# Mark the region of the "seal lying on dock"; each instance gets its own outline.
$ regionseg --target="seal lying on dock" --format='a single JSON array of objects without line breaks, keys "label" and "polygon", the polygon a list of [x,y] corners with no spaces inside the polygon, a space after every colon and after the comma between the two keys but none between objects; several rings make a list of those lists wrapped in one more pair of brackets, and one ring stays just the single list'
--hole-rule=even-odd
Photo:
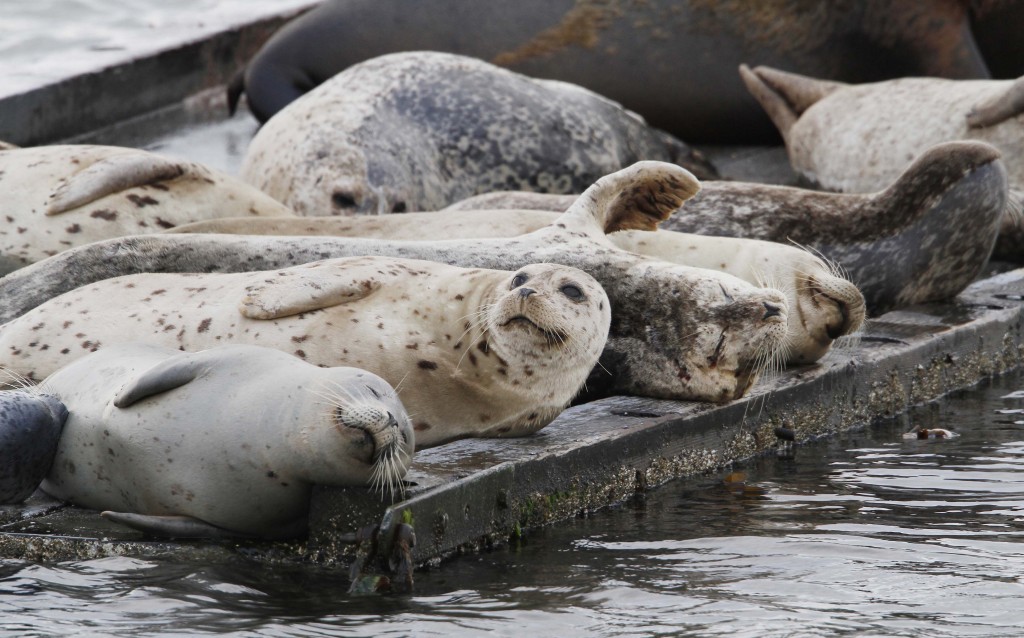
[{"label": "seal lying on dock", "polygon": [[109,518],[153,534],[178,537],[254,536],[281,539],[305,533],[312,485],[369,485],[394,493],[410,466],[415,440],[409,418],[390,385],[375,375],[350,367],[320,368],[276,350],[236,344],[193,353],[145,343],[108,346],[76,361],[47,378],[46,384],[70,410],[53,465],[42,487],[52,496],[84,507],[101,510]]},{"label": "seal lying on dock", "polygon": [[1011,192],[996,254],[1019,261],[1024,258],[1024,225],[1020,213],[1024,185],[1024,77],[1017,80],[946,80],[934,78],[909,78],[855,85],[820,80],[763,67],[751,70],[743,65],[740,72],[751,93],[758,99],[783,135],[792,166],[803,177],[827,189],[848,192],[872,192],[880,189],[898,177],[910,162],[935,145],[954,140],[974,140],[991,144],[1002,153]]},{"label": "seal lying on dock", "polygon": [[[264,237],[217,235],[162,234],[109,240],[68,251],[0,279],[0,321],[8,321],[60,293],[105,278],[137,272],[199,272],[273,269],[328,257],[373,254],[425,259],[464,266],[513,270],[538,262],[562,263],[589,272],[604,288],[612,302],[612,323],[609,339],[599,365],[587,381],[587,398],[623,393],[662,398],[722,401],[742,396],[765,366],[777,359],[787,326],[787,304],[783,292],[754,286],[724,273],[685,267],[624,252],[609,242],[605,233],[631,229],[653,229],[699,189],[699,184],[687,170],[662,162],[642,162],[602,178],[587,190],[569,210],[548,227],[518,238],[413,242],[327,237]],[[847,326],[836,326],[838,332],[848,332]]]},{"label": "seal lying on dock", "polygon": [[69,248],[112,237],[158,231],[186,222],[225,216],[290,216],[294,214],[277,201],[239,180],[190,162],[168,159],[152,153],[128,148],[85,145],[57,145],[18,149],[0,150],[0,192],[4,193],[3,208],[4,223],[0,227],[0,275]]},{"label": "seal lying on dock", "polygon": [[418,446],[427,447],[464,437],[520,436],[534,432],[553,420],[577,394],[604,348],[611,315],[610,304],[601,286],[585,272],[561,265],[533,264],[513,272],[461,268],[439,263],[383,257],[357,257],[316,262],[278,271],[208,274],[146,273],[105,280],[61,295],[0,328],[0,364],[30,379],[41,379],[87,353],[118,343],[144,339],[190,352],[224,343],[245,343],[279,349],[318,366],[346,365],[371,371],[399,388],[402,402],[414,416]]},{"label": "seal lying on dock", "polygon": [[[982,272],[998,235],[1004,230],[1007,193],[1006,171],[998,151],[984,142],[944,142],[925,151],[885,189],[869,194],[840,194],[782,186],[736,182],[704,181],[701,191],[661,225],[662,229],[705,235],[751,238],[806,246],[838,266],[863,294],[870,312],[876,314],[904,305],[947,299],[959,293]],[[467,199],[440,211],[448,217],[462,210],[504,208],[562,211],[572,204],[574,197],[523,192],[496,192]],[[249,223],[226,220],[209,222],[214,227]],[[274,220],[251,220],[257,227],[275,226]],[[624,248],[647,252],[641,247],[629,248],[616,240],[614,234],[610,238]],[[525,213],[511,213],[518,218]]]},{"label": "seal lying on dock", "polygon": [[646,125],[642,119],[601,96],[567,83],[535,80],[470,58],[431,52],[386,55],[350,68],[282,110],[257,133],[246,152],[241,177],[302,215],[313,216],[434,210],[474,194],[499,189],[519,189],[561,193],[580,192],[601,176],[643,159],[671,161],[690,169],[700,177],[714,177],[714,171],[681,142]]},{"label": "seal lying on dock", "polygon": [[0,505],[20,503],[33,494],[48,472],[53,460],[64,423],[68,415],[67,409],[56,396],[41,388],[28,387],[23,389],[0,391]]},{"label": "seal lying on dock", "polygon": [[[811,363],[825,355],[836,338],[858,329],[863,322],[865,310],[863,297],[854,285],[839,275],[824,261],[804,250],[782,244],[755,240],[705,236],[665,231],[629,231],[611,233],[607,239],[623,250],[688,266],[722,271],[756,285],[767,285],[785,292],[789,309],[787,334],[783,347],[786,363]],[[447,210],[433,213],[409,213],[401,215],[272,219],[226,218],[183,225],[171,230],[184,233],[221,233],[267,235],[319,235],[404,240],[433,240],[463,238],[513,237],[531,232],[553,224],[560,213],[535,210],[509,210],[497,215],[487,210]]]},{"label": "seal lying on dock", "polygon": [[[512,3],[471,0],[329,0],[278,30],[231,85],[228,100],[234,105],[243,90],[247,93],[250,108],[262,122],[311,89],[347,68],[369,58],[398,51],[435,50],[477,57],[531,76],[556,79],[579,84],[619,102],[644,116],[654,125],[692,142],[747,143],[775,140],[771,126],[733,74],[737,65],[752,60],[804,73],[853,81],[867,81],[914,75],[987,78],[986,61],[979,55],[968,23],[969,13],[980,13],[989,5],[1011,4],[1001,0],[874,0],[868,3],[788,1],[742,2],[735,0],[652,0],[628,3],[587,0],[522,0]],[[1005,20],[1009,37],[1016,36],[1015,22]]]}]

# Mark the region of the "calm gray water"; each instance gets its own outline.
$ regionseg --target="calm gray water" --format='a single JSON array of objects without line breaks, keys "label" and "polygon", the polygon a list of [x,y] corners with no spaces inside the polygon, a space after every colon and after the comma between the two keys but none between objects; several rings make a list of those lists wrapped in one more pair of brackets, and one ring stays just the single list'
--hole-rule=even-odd
[{"label": "calm gray water", "polygon": [[[908,416],[835,438],[798,447],[793,458],[761,458],[740,468],[744,481],[719,476],[665,485],[636,502],[530,534],[520,544],[450,560],[431,570],[418,572],[414,595],[349,597],[345,574],[329,570],[266,568],[258,565],[202,566],[119,559],[48,565],[0,562],[0,633],[31,636],[82,635],[391,636],[476,636],[485,631],[508,636],[643,636],[647,635],[766,636],[1020,636],[1024,625],[1024,391],[1024,374],[1017,373],[941,403],[918,408]],[[946,440],[904,440],[901,435],[915,425],[951,428],[962,436]]]}]

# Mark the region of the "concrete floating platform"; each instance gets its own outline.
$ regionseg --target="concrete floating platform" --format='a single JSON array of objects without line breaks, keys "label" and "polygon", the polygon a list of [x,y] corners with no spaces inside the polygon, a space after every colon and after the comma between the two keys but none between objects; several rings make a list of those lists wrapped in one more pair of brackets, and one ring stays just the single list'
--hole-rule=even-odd
[{"label": "concrete floating platform", "polygon": [[541,526],[621,502],[667,480],[711,472],[779,447],[779,431],[797,443],[870,423],[1024,364],[1024,272],[1023,268],[978,281],[951,302],[908,307],[869,321],[858,343],[845,346],[817,365],[789,370],[755,387],[748,397],[723,405],[614,397],[571,408],[538,434],[520,439],[465,440],[417,453],[404,498],[389,507],[379,496],[362,489],[316,487],[313,494],[308,540],[290,543],[238,542],[154,542],[101,520],[96,513],[58,504],[38,495],[23,506],[0,508],[0,557],[33,560],[70,560],[116,555],[210,561],[244,559],[349,565],[357,554],[353,541],[359,529],[375,529],[370,543],[364,543],[361,552],[386,559],[393,551],[395,534],[403,524],[412,526],[417,537],[410,558],[421,565],[458,552],[503,542]]}]

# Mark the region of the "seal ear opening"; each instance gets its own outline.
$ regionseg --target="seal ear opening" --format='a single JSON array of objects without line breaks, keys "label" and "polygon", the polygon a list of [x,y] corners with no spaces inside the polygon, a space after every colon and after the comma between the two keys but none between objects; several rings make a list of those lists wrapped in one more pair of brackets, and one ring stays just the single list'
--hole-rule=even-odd
[{"label": "seal ear opening", "polygon": [[1008,119],[1024,113],[1024,76],[1014,81],[1006,91],[974,107],[966,116],[967,124],[969,128],[981,128],[996,125]]},{"label": "seal ear opening", "polygon": [[144,399],[185,385],[195,379],[200,372],[200,368],[193,353],[182,353],[159,363],[127,383],[121,389],[114,398],[114,405],[119,408],[126,408]]},{"label": "seal ear opening", "polygon": [[819,80],[762,66],[752,69],[744,64],[739,67],[740,76],[748,90],[764,109],[784,138],[788,138],[789,131],[798,118],[811,106],[836,90],[845,86],[845,83]]},{"label": "seal ear opening", "polygon": [[563,223],[568,227],[581,224],[590,225],[596,224],[605,235],[624,230],[656,230],[659,224],[670,217],[684,202],[698,193],[701,187],[699,181],[687,170],[674,164],[655,161],[641,161],[621,170],[602,177],[584,192],[563,215],[557,218],[553,223]]}]

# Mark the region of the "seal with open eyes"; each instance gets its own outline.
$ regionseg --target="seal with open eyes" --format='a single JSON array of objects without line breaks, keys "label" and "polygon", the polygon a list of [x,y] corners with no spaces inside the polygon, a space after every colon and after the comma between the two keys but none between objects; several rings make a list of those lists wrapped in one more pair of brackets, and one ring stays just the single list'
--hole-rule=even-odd
[{"label": "seal with open eyes", "polygon": [[275,348],[317,365],[347,365],[374,372],[399,388],[401,400],[413,416],[420,448],[466,437],[520,436],[534,432],[553,420],[577,393],[600,356],[607,337],[611,308],[603,289],[592,277],[574,268],[551,264],[532,264],[513,272],[462,268],[431,262],[380,257],[356,257],[316,262],[274,272],[195,274],[140,274],[105,280],[65,294],[0,327],[0,363],[26,377],[40,379],[86,353],[117,343],[143,339],[189,351],[224,343],[246,343]]},{"label": "seal with open eyes", "polygon": [[182,537],[252,536],[281,539],[305,533],[312,485],[367,485],[394,492],[410,466],[415,439],[409,418],[390,385],[374,374],[349,367],[320,368],[277,350],[234,344],[193,353],[147,343],[114,344],[76,360],[47,378],[45,385],[68,406],[69,414],[52,467],[41,488],[50,495],[86,508],[102,510],[109,518],[156,535]]},{"label": "seal with open eyes", "polygon": [[56,145],[28,148],[0,149],[0,191],[3,195],[3,221],[0,225],[0,275],[69,248],[112,237],[158,231],[191,221],[230,216],[293,216],[292,212],[278,202],[242,181],[194,163],[165,158],[153,153],[129,148],[88,145]]},{"label": "seal with open eyes", "polygon": [[[198,272],[267,270],[329,257],[373,254],[422,259],[468,267],[515,270],[536,262],[562,263],[586,271],[602,285],[612,303],[612,322],[607,346],[586,385],[587,398],[623,393],[660,398],[725,401],[742,396],[768,364],[778,361],[787,330],[788,305],[782,291],[755,286],[725,273],[673,264],[622,250],[609,241],[606,234],[622,230],[651,230],[700,189],[696,178],[682,167],[662,162],[642,162],[599,179],[553,224],[524,236],[502,239],[399,241],[333,237],[280,237],[168,234],[120,238],[73,249],[0,279],[0,321],[10,320],[58,294],[104,278],[139,272]],[[849,327],[837,324],[833,330],[846,333]]]},{"label": "seal with open eyes", "polygon": [[714,177],[713,169],[678,140],[648,126],[641,118],[587,89],[564,83],[532,79],[471,58],[432,52],[416,52],[383,56],[350,68],[288,106],[259,130],[248,148],[241,171],[242,178],[305,216],[435,210],[472,194],[500,189],[519,189],[561,193],[580,192],[603,175],[643,159],[671,161],[692,170],[699,177]]}]

